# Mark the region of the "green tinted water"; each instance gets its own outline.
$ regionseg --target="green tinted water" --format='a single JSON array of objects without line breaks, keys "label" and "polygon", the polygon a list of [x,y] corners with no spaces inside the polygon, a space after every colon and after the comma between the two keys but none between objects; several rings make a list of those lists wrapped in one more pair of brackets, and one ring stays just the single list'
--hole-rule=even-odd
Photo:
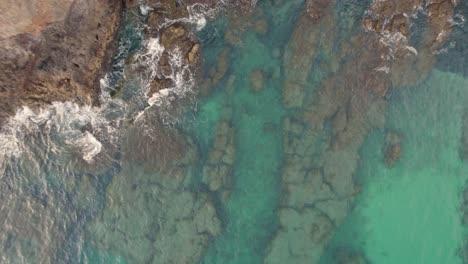
[{"label": "green tinted water", "polygon": [[[281,103],[281,58],[274,51],[279,52],[286,41],[302,1],[290,1],[279,5],[271,3],[261,3],[261,9],[269,23],[268,33],[264,35],[247,31],[242,37],[242,45],[234,49],[231,55],[230,67],[229,71],[231,80],[235,79],[233,84],[234,90],[232,97],[224,91],[213,97],[213,101],[209,100],[202,106],[198,120],[212,120],[215,115],[213,109],[219,109],[219,104],[215,103],[224,100],[225,104],[232,109],[233,124],[236,130],[236,139],[237,157],[233,170],[233,191],[223,212],[225,221],[225,231],[214,243],[209,249],[202,263],[262,263],[264,250],[277,225],[276,209],[278,205],[280,196],[280,168],[282,161],[282,143],[281,120],[285,113]],[[256,93],[250,89],[249,76],[253,70],[263,71],[265,78],[263,91]],[[217,89],[225,89],[226,84],[224,83]]]},{"label": "green tinted water", "polygon": [[380,131],[374,133],[363,147],[360,175],[363,182],[363,191],[356,203],[356,207],[346,223],[341,227],[332,246],[345,246],[363,250],[372,263],[462,263],[457,252],[462,243],[464,233],[459,212],[460,204],[460,193],[467,177],[468,168],[459,157],[462,117],[468,98],[468,81],[456,75],[434,71],[429,79],[417,87],[409,87],[401,90],[397,99],[390,104],[387,115],[387,127],[403,134],[403,155],[400,162],[393,168],[386,167],[383,162],[382,146],[383,136]]},{"label": "green tinted water", "polygon": [[[459,194],[466,180],[467,167],[459,157],[462,115],[468,98],[468,81],[456,75],[434,71],[429,80],[415,87],[402,88],[390,102],[387,111],[386,128],[400,132],[403,136],[403,157],[392,169],[384,166],[382,148],[384,131],[373,131],[361,150],[361,165],[358,175],[363,184],[362,192],[355,201],[356,206],[347,220],[339,229],[327,255],[323,257],[322,263],[332,263],[330,256],[334,248],[341,246],[362,250],[372,263],[461,263],[458,253],[464,233],[459,214],[460,199]],[[212,144],[217,123],[228,116],[236,132],[236,159],[233,169],[233,190],[228,201],[217,208],[223,223],[223,231],[212,243],[201,262],[206,264],[225,263],[241,264],[262,263],[266,248],[278,225],[276,211],[281,196],[280,177],[282,158],[282,143],[281,120],[288,115],[281,105],[282,58],[274,53],[281,53],[304,1],[262,1],[259,8],[269,23],[268,33],[260,34],[247,30],[241,37],[242,45],[230,47],[228,72],[212,94],[199,100],[191,134],[204,156]],[[85,248],[86,263],[126,263],[123,258],[108,252]],[[204,49],[205,67],[213,65],[222,48],[229,45],[219,38]],[[263,71],[265,78],[263,91],[256,93],[251,90],[249,79],[253,70]],[[351,11],[349,23],[340,22],[343,38],[349,37],[349,30],[360,26]],[[229,25],[224,18],[217,24],[213,24],[221,38]],[[320,79],[316,70],[312,75],[311,81],[315,83]]]}]

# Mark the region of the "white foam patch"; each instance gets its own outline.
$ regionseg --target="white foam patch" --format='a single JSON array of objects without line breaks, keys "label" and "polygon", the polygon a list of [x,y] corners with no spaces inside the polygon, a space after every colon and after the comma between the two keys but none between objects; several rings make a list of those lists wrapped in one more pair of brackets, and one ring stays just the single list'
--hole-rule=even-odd
[{"label": "white foam patch", "polygon": [[450,21],[453,26],[457,26],[464,27],[465,23],[465,17],[461,14],[455,14],[450,20]]},{"label": "white foam patch", "polygon": [[150,6],[145,4],[142,4],[138,7],[140,8],[140,12],[143,16],[147,16],[150,12],[154,10],[154,8]]},{"label": "white foam patch", "polygon": [[[106,117],[108,110],[106,105],[102,107],[80,106],[75,103],[69,102],[55,102],[50,105],[43,107],[37,111],[34,111],[28,107],[24,107],[18,110],[16,114],[8,119],[0,131],[0,169],[2,169],[5,162],[12,158],[19,158],[23,155],[35,155],[33,150],[39,149],[41,153],[40,157],[32,157],[44,159],[51,156],[62,155],[66,156],[68,153],[76,151],[82,153],[85,161],[90,162],[102,149],[102,144],[97,138],[104,138],[110,143],[115,144],[118,137],[118,127],[120,124],[118,118],[113,120]],[[84,128],[87,128],[92,131],[85,131]]]},{"label": "white foam patch", "polygon": [[374,70],[378,72],[385,72],[383,73],[389,74],[390,70],[391,69],[387,66],[382,66],[380,67],[379,67],[375,69]]},{"label": "white foam patch", "polygon": [[389,53],[387,57],[390,59],[393,59],[395,55],[398,50],[406,50],[410,52],[412,54],[416,56],[418,55],[418,51],[414,47],[409,45],[409,42],[406,36],[399,32],[393,33],[386,31],[384,31],[381,35],[380,42],[385,45],[388,49]]},{"label": "white foam patch", "polygon": [[[159,63],[165,50],[164,46],[161,43],[159,38],[150,38],[144,42],[145,49],[134,57],[136,62],[133,66],[144,70],[139,73],[140,83],[148,105],[143,111],[135,114],[135,121],[139,121],[143,117],[146,110],[156,106],[166,121],[170,122],[171,117],[169,113],[172,109],[176,100],[183,100],[188,95],[193,93],[195,82],[195,76],[190,70],[190,66],[185,61],[182,53],[178,48],[168,51],[169,63],[171,70],[169,74],[162,71],[159,66]],[[174,86],[159,90],[153,94],[149,94],[152,82],[155,78],[164,79],[170,79]]]},{"label": "white foam patch", "polygon": [[96,155],[100,153],[102,149],[102,143],[94,137],[91,133],[87,132],[85,132],[85,134],[76,140],[71,143],[75,145],[79,148],[83,155],[83,158],[86,162],[91,163]]}]

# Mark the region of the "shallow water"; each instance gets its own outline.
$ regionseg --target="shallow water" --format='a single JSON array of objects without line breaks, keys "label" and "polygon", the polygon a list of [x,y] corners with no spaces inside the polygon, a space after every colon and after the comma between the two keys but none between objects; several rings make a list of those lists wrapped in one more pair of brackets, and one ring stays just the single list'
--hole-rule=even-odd
[{"label": "shallow water", "polygon": [[[363,250],[372,263],[462,263],[459,254],[459,250],[465,237],[460,214],[460,194],[466,183],[468,166],[460,157],[460,143],[463,115],[467,103],[468,87],[468,80],[451,73],[445,73],[434,70],[428,80],[415,87],[409,87],[398,92],[397,98],[392,102],[387,114],[387,129],[397,130],[404,134],[403,145],[404,152],[401,163],[390,169],[383,164],[382,145],[383,131],[374,131],[362,148],[362,161],[359,175],[363,182],[363,190],[356,202],[356,206],[346,222],[338,231],[331,247],[349,247]],[[327,257],[322,263],[328,263]]]},{"label": "shallow water", "polygon": [[[189,80],[169,102],[152,104],[144,92],[155,61],[143,37],[145,16],[134,10],[128,12],[120,36],[120,52],[114,57],[114,68],[104,81],[102,107],[84,108],[69,104],[57,104],[38,115],[24,109],[2,133],[1,142],[15,142],[2,148],[2,199],[9,200],[0,210],[4,227],[0,242],[4,247],[0,262],[8,263],[248,263],[467,263],[460,253],[467,237],[463,223],[462,194],[468,179],[468,166],[463,157],[462,139],[468,100],[468,80],[462,56],[467,35],[462,27],[457,27],[450,41],[458,43],[437,56],[426,75],[422,74],[411,84],[391,88],[383,99],[359,88],[366,85],[357,77],[369,62],[347,63],[365,58],[367,47],[353,36],[365,35],[361,22],[370,1],[340,1],[323,15],[327,20],[304,33],[308,53],[298,54],[298,66],[292,67],[288,59],[295,56],[294,29],[300,26],[304,0],[276,1],[259,1],[254,13],[240,19],[222,15],[196,33],[202,43],[202,67],[199,80]],[[388,134],[396,135],[401,156],[389,164],[384,155]],[[303,91],[298,101],[288,102],[284,86],[291,82]],[[134,65],[147,67],[141,75],[133,73],[126,64],[136,54]],[[455,12],[465,16],[466,9],[463,3]],[[32,219],[29,223],[15,222],[19,218]],[[351,93],[343,92],[341,87],[353,89]],[[44,114],[52,121],[43,121]]]}]

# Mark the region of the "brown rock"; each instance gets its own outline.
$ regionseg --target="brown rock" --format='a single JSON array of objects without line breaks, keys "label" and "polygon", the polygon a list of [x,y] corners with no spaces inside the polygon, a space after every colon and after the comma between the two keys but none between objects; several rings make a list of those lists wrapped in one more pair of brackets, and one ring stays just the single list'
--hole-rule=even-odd
[{"label": "brown rock", "polygon": [[194,64],[195,62],[196,64],[199,59],[200,55],[200,46],[197,42],[197,44],[193,45],[188,55],[188,59],[189,63]]},{"label": "brown rock", "polygon": [[[0,32],[0,69],[0,103],[2,109],[9,115],[20,105],[38,106],[55,101],[72,101],[89,104],[96,103],[100,89],[99,80],[108,66],[114,38],[119,27],[122,1],[61,1],[51,0],[39,1],[33,6],[29,6],[29,1],[11,1],[11,7],[1,4],[0,17],[10,21],[1,24],[6,25]],[[7,115],[3,112],[0,117]]]},{"label": "brown rock", "polygon": [[169,27],[163,31],[162,36],[162,43],[163,45],[166,49],[171,48],[177,45],[177,47],[179,43],[186,34],[187,33],[185,29],[182,25],[175,25]]},{"label": "brown rock", "polygon": [[138,4],[141,2],[138,0],[124,0],[124,4],[126,8],[132,8],[138,6]]},{"label": "brown rock", "polygon": [[232,167],[234,163],[236,154],[235,137],[235,130],[228,121],[221,121],[218,125],[216,131],[216,136],[208,156],[208,160],[203,169],[203,182],[208,185],[210,191],[218,192],[223,201],[229,197],[227,195],[231,188],[231,179]]},{"label": "brown rock", "polygon": [[263,19],[262,19],[254,22],[254,30],[258,33],[262,34],[266,34],[268,30],[268,24],[267,20]]},{"label": "brown rock", "polygon": [[395,132],[391,131],[386,134],[385,138],[384,153],[385,164],[389,167],[391,167],[395,165],[400,159],[402,154],[401,140],[401,135]]},{"label": "brown rock", "polygon": [[315,24],[316,23],[322,18],[326,9],[331,3],[333,1],[325,0],[307,0],[306,5],[306,12]]},{"label": "brown rock", "polygon": [[148,97],[149,95],[150,97],[155,93],[159,92],[160,90],[169,88],[174,86],[174,84],[172,80],[170,79],[154,79],[151,84],[150,87],[150,89],[148,93]]},{"label": "brown rock", "polygon": [[264,76],[263,72],[258,70],[254,70],[250,75],[250,86],[252,91],[256,92],[260,92],[264,87]]},{"label": "brown rock", "polygon": [[[283,86],[283,103],[287,108],[302,107],[305,97],[305,91],[307,84],[307,78],[312,61],[315,57],[315,52],[321,40],[328,39],[324,34],[333,35],[329,33],[334,31],[335,20],[332,14],[333,4],[326,0],[310,0],[306,2],[305,10],[298,20],[284,53],[284,58],[285,80]],[[315,24],[321,23],[327,28],[324,31],[319,25],[311,26],[311,23]]]},{"label": "brown rock", "polygon": [[216,68],[213,68],[211,74],[210,74],[213,80],[213,85],[216,85],[225,75],[228,69],[229,63],[228,65],[229,54],[230,50],[226,47],[221,53],[218,58]]}]

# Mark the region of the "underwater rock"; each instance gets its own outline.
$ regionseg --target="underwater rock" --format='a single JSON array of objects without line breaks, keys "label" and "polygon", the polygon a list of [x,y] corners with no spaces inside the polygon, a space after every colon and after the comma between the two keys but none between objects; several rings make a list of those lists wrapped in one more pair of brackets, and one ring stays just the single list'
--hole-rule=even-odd
[{"label": "underwater rock", "polygon": [[313,208],[305,208],[301,210],[291,209],[286,208],[279,212],[280,227],[275,238],[267,250],[267,255],[264,261],[265,264],[287,263],[289,262],[299,264],[314,263],[318,263],[324,249],[325,243],[323,242],[330,239],[332,235],[333,225],[328,218],[319,211]]},{"label": "underwater rock", "polygon": [[215,139],[212,147],[208,155],[208,159],[203,169],[203,182],[208,185],[209,191],[217,192],[221,195],[222,201],[228,198],[231,188],[231,181],[232,167],[234,163],[236,154],[235,137],[235,128],[227,121],[221,121],[217,126]]},{"label": "underwater rock", "polygon": [[[272,241],[265,257],[265,263],[281,263],[293,260],[294,263],[317,263],[324,249],[333,235],[335,227],[340,225],[348,214],[355,196],[360,191],[360,187],[354,176],[358,166],[360,148],[370,130],[374,128],[383,128],[385,122],[386,92],[392,85],[413,84],[428,74],[435,56],[431,51],[432,44],[426,47],[419,52],[409,45],[408,38],[411,34],[407,14],[416,14],[421,6],[422,1],[373,1],[373,2],[363,18],[363,27],[368,30],[351,36],[349,41],[341,45],[339,49],[331,51],[328,47],[334,47],[335,36],[329,32],[335,32],[335,15],[332,11],[334,6],[333,1],[306,1],[303,13],[299,18],[284,53],[284,67],[285,79],[283,87],[283,105],[288,108],[297,108],[297,113],[283,120],[283,140],[284,160],[282,172],[282,187],[281,206],[278,211],[281,226]],[[319,71],[332,72],[331,76],[323,78],[317,91],[313,93],[313,98],[307,96],[309,72],[308,67],[313,64],[319,46],[326,52],[335,53],[327,65],[317,65]],[[386,163],[391,165],[398,161],[401,155],[400,137],[389,136],[385,150],[387,156]],[[311,241],[301,236],[309,230],[302,230],[303,226],[317,225],[324,222],[320,240]],[[301,234],[290,235],[292,230],[300,230]],[[314,214],[304,214],[305,210],[313,210]],[[293,209],[294,217],[283,217],[290,214]],[[296,228],[295,223],[301,221],[301,227]],[[424,43],[432,43],[429,36]],[[359,56],[355,56],[356,50],[360,50]],[[434,25],[430,29],[438,29]],[[347,58],[344,63],[341,58]]]},{"label": "underwater rock", "polygon": [[462,222],[464,225],[468,225],[468,186],[466,187],[465,187],[462,193],[461,201],[461,205],[460,210],[462,214]]},{"label": "underwater rock", "polygon": [[264,87],[264,74],[262,71],[258,70],[254,70],[250,75],[250,79],[249,77],[250,82],[250,86],[252,91],[256,92],[260,92]]},{"label": "underwater rock", "polygon": [[234,6],[229,14],[229,20],[230,26],[224,34],[224,38],[226,42],[235,47],[244,47],[243,38],[245,33],[251,30],[259,34],[266,34],[268,30],[268,21],[265,17],[261,9],[256,9],[253,15],[255,7],[257,0],[249,0],[241,1],[235,0],[230,3]]},{"label": "underwater rock", "polygon": [[333,255],[335,263],[338,264],[369,264],[369,262],[365,257],[363,253],[354,251],[354,250],[347,248],[341,247],[334,250],[334,255]]},{"label": "underwater rock", "polygon": [[258,0],[237,0],[231,2],[237,9],[236,11],[240,12],[242,15],[246,15],[252,12],[255,8]]},{"label": "underwater rock", "polygon": [[402,139],[400,134],[396,132],[390,131],[388,131],[385,136],[385,141],[383,150],[384,154],[384,161],[386,166],[391,167],[395,165],[400,159],[402,154],[401,143]]},{"label": "underwater rock", "polygon": [[319,22],[321,18],[325,15],[326,9],[331,3],[331,1],[327,0],[307,0],[306,2],[305,9],[305,13],[312,19],[313,23],[315,23]]},{"label": "underwater rock", "polygon": [[284,53],[284,58],[285,80],[283,86],[283,103],[285,107],[300,107],[304,104],[305,93],[307,85],[307,78],[312,62],[315,57],[315,52],[319,45],[324,34],[330,34],[335,23],[333,19],[333,1],[317,0],[308,0],[306,3],[306,11],[300,16],[288,43]]},{"label": "underwater rock", "polygon": [[468,160],[468,111],[465,111],[462,121],[462,135],[461,140],[460,155],[464,160]]},{"label": "underwater rock", "polygon": [[[165,126],[147,127],[144,132],[135,128],[128,136],[123,153],[121,174],[115,176],[107,190],[107,202],[101,217],[95,219],[87,230],[93,240],[92,244],[95,248],[118,252],[130,262],[135,263],[197,263],[212,238],[220,233],[221,226],[212,202],[207,194],[200,192],[192,192],[188,189],[198,157],[195,145],[176,130]],[[154,135],[150,131],[160,133]]]},{"label": "underwater rock", "polygon": [[261,19],[254,22],[254,29],[257,33],[262,34],[266,34],[268,31],[268,24],[267,20],[263,19]]},{"label": "underwater rock", "polygon": [[[312,205],[317,203],[317,201],[323,201],[333,199],[337,198],[336,197],[329,185],[324,181],[323,176],[320,170],[313,170],[313,169],[303,174],[301,173],[292,173],[289,175],[297,176],[301,175],[305,177],[298,179],[290,178],[285,180],[289,181],[289,184],[285,184],[284,187],[281,204],[285,207],[288,207],[300,209],[306,206]],[[288,163],[292,162],[291,159],[287,159]]]},{"label": "underwater rock", "polygon": [[467,264],[468,262],[468,240],[464,240],[458,252],[458,256],[459,255],[461,259],[463,264]]},{"label": "underwater rock", "polygon": [[206,96],[207,95],[211,93],[211,92],[219,83],[225,76],[228,70],[229,64],[229,59],[230,49],[228,48],[224,48],[219,55],[217,61],[216,65],[213,67],[211,67],[208,73],[208,77],[206,77],[202,87],[203,87],[202,94]]},{"label": "underwater rock", "polygon": [[52,0],[40,1],[32,5],[27,1],[20,1],[7,1],[8,7],[0,8],[0,15],[3,27],[0,31],[0,69],[0,91],[1,119],[14,112],[19,105],[26,105],[36,107],[56,101],[72,101],[82,104],[96,104],[100,90],[99,81],[110,65],[110,55],[113,51],[113,42],[120,24],[122,1],[62,1]]},{"label": "underwater rock", "polygon": [[230,50],[227,48],[223,49],[223,50],[218,58],[217,64],[213,71],[210,72],[210,75],[213,81],[212,85],[216,85],[225,75],[228,69],[229,65],[229,54]]}]

